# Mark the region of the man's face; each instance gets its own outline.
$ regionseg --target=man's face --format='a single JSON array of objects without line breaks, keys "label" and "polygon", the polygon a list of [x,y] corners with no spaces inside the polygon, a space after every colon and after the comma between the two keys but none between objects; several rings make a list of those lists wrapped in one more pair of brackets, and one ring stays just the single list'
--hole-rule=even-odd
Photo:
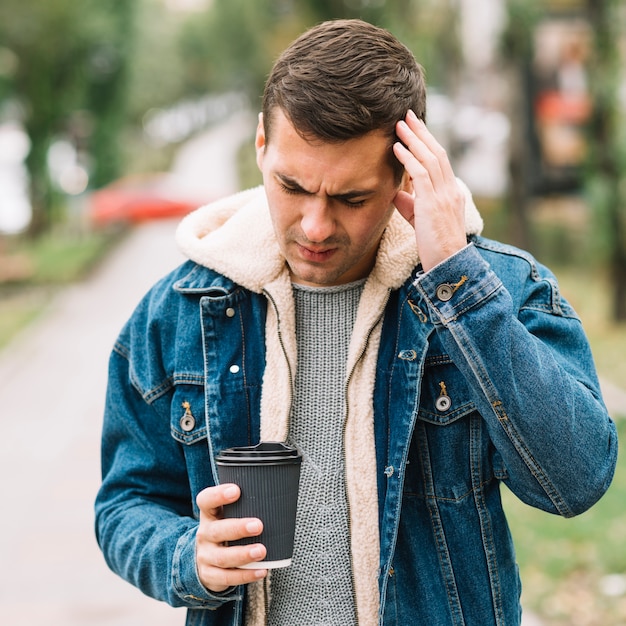
[{"label": "man's face", "polygon": [[307,141],[300,136],[279,108],[273,112],[271,141],[267,143],[261,119],[256,134],[257,162],[262,174],[274,228],[281,251],[287,261],[293,281],[304,285],[327,286],[345,284],[367,276],[373,266],[381,236],[394,210],[393,201],[400,187],[395,181],[389,162],[389,139],[377,130],[362,137],[339,143],[331,143],[320,140]]}]

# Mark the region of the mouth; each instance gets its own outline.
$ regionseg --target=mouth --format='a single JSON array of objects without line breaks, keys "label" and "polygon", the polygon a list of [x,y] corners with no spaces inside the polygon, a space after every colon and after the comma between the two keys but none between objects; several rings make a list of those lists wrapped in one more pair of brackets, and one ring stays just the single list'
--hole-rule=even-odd
[{"label": "mouth", "polygon": [[316,249],[308,246],[304,246],[296,242],[297,249],[301,257],[302,258],[307,261],[317,263],[322,263],[329,260],[333,256],[337,249],[338,248],[322,249]]}]

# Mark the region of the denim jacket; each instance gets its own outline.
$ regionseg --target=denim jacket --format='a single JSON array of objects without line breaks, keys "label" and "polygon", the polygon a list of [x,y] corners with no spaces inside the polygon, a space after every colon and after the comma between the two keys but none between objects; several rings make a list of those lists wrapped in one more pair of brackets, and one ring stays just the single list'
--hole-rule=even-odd
[{"label": "denim jacket", "polygon": [[[469,233],[469,246],[417,279],[410,271],[398,285],[387,284],[382,300],[362,303],[363,311],[380,310],[365,327],[365,346],[355,357],[355,379],[372,343],[369,378],[371,394],[356,392],[353,400],[371,405],[371,418],[357,424],[355,438],[371,427],[373,454],[352,455],[353,475],[373,476],[374,504],[348,484],[350,504],[372,523],[363,532],[375,529],[375,572],[357,571],[354,587],[367,589],[369,575],[377,589],[374,606],[357,600],[359,624],[514,626],[520,623],[520,587],[514,551],[500,498],[501,483],[531,506],[567,517],[583,512],[601,497],[611,482],[617,455],[616,432],[603,404],[589,347],[577,316],[560,294],[554,276],[527,253]],[[252,604],[251,585],[213,594],[202,586],[195,568],[195,534],[199,518],[194,496],[217,481],[214,454],[226,447],[256,443],[264,432],[263,403],[289,417],[289,395],[268,393],[272,344],[285,345],[283,359],[289,365],[289,316],[270,286],[282,272],[268,259],[246,260],[251,273],[265,275],[265,281],[248,285],[190,259],[148,292],[119,336],[111,356],[102,448],[103,482],[96,503],[97,536],[111,569],[152,597],[188,609],[187,626],[244,624],[245,606]],[[395,272],[383,254],[381,280]],[[355,570],[368,569],[368,559],[356,556]],[[353,536],[352,551],[360,555],[360,539]],[[223,253],[220,242],[203,241]],[[254,222],[255,231],[269,227]]]}]

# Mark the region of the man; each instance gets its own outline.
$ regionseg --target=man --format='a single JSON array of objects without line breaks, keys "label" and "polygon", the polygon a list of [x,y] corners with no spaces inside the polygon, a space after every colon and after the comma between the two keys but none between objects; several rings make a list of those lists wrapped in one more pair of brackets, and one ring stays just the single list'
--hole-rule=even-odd
[{"label": "man", "polygon": [[[577,316],[559,294],[554,277],[527,253],[480,237],[482,222],[467,190],[455,177],[444,151],[425,128],[425,76],[410,52],[387,32],[360,21],[334,21],[318,25],[299,38],[278,59],[267,82],[255,143],[264,185],[205,207],[184,219],[177,241],[190,260],[151,289],[126,326],[112,352],[103,439],[103,484],[96,503],[98,538],[110,567],[151,596],[189,609],[187,624],[338,624],[511,625],[520,624],[519,585],[514,553],[499,495],[501,481],[528,504],[568,517],[588,509],[609,487],[617,457],[616,432],[603,404],[589,348]],[[217,485],[215,454],[227,447],[253,444],[261,440],[290,441],[304,453],[293,564],[282,570],[240,567],[264,559],[264,545],[228,546],[228,541],[261,534],[261,520],[221,518],[221,507],[240,497],[236,485]]]}]

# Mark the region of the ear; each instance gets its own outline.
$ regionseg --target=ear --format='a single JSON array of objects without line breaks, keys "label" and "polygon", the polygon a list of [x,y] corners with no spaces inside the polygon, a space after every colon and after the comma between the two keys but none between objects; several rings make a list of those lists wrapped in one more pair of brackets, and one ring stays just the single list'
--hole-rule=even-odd
[{"label": "ear", "polygon": [[400,185],[399,190],[404,191],[412,195],[414,192],[414,188],[412,180],[410,176],[406,170],[405,170],[402,177]]},{"label": "ear", "polygon": [[258,167],[262,172],[262,166],[266,143],[265,132],[263,122],[263,114],[261,111],[259,114],[259,119],[257,127],[255,140],[256,158],[256,162]]},{"label": "ear", "polygon": [[393,203],[401,214],[409,223],[413,223],[413,214],[414,188],[411,177],[405,169],[396,194],[394,198]]}]

